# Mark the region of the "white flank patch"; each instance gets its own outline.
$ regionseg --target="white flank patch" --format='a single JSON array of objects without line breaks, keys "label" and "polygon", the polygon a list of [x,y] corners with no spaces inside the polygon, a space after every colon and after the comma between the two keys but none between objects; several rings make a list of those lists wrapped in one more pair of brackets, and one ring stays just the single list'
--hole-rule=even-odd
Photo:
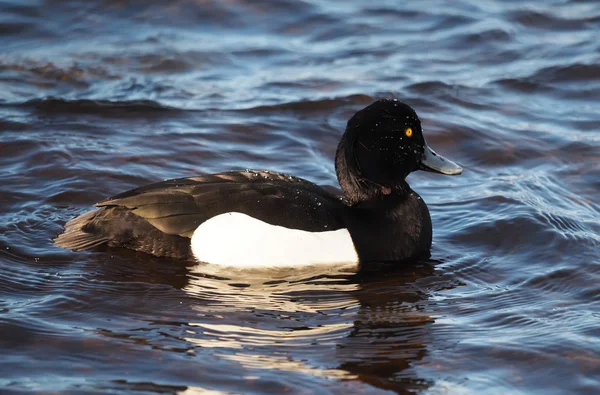
[{"label": "white flank patch", "polygon": [[202,262],[226,266],[243,268],[278,267],[295,267],[322,264],[347,263],[358,263],[358,257],[349,233],[346,229],[321,232],[311,232],[272,225],[242,213],[231,212],[216,216],[202,223],[195,231],[191,240],[191,248],[196,259]]}]

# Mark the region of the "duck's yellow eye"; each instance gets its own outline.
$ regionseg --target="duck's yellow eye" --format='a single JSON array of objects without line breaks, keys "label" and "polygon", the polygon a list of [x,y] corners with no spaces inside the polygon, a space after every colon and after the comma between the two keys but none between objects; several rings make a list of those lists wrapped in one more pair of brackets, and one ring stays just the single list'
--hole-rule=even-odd
[{"label": "duck's yellow eye", "polygon": [[411,137],[413,133],[412,129],[411,128],[407,128],[405,131],[405,135],[408,137]]}]

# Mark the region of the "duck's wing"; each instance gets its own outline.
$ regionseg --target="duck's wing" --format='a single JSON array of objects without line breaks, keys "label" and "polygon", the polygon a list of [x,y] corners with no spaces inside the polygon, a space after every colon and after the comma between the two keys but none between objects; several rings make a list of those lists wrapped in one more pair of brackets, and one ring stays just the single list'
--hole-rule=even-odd
[{"label": "duck's wing", "polygon": [[145,220],[157,229],[167,234],[185,237],[191,237],[200,224],[214,216],[229,212],[239,212],[273,225],[314,232],[335,230],[343,227],[341,212],[345,206],[339,198],[313,183],[299,178],[277,173],[256,171],[240,171],[171,180],[155,183],[120,194],[97,204],[96,207],[121,207]]}]

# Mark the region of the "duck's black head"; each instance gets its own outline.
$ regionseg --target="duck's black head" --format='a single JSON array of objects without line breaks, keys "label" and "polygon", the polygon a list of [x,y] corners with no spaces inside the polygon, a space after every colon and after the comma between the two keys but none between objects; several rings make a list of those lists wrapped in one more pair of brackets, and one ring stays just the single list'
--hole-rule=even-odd
[{"label": "duck's black head", "polygon": [[339,182],[347,197],[352,203],[356,203],[387,195],[403,195],[410,191],[405,179],[412,171],[421,169],[446,174],[459,174],[463,171],[460,166],[438,155],[428,147],[422,133],[421,123],[415,111],[409,106],[399,101],[382,99],[357,112],[348,122],[346,130],[339,144],[336,155],[336,170]]}]

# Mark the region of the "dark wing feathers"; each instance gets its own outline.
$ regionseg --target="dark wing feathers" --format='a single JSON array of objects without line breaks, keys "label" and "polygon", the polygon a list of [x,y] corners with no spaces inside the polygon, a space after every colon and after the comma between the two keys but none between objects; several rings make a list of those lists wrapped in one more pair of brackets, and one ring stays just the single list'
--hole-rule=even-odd
[{"label": "dark wing feathers", "polygon": [[175,193],[180,190],[191,192],[185,187],[191,187],[200,185],[205,186],[212,184],[222,185],[227,183],[242,184],[264,183],[270,181],[294,184],[300,187],[309,188],[320,188],[307,180],[296,177],[280,173],[276,173],[268,171],[244,170],[246,171],[233,171],[221,173],[168,180],[146,185],[114,196],[95,205],[100,206],[110,205],[112,201],[121,200],[128,197],[136,197],[150,192],[165,191]]},{"label": "dark wing feathers", "polygon": [[115,196],[97,204],[98,210],[86,213],[67,223],[64,233],[58,236],[55,244],[72,249],[86,249],[106,242],[110,245],[120,245],[158,255],[167,254],[174,256],[172,250],[183,256],[189,252],[189,239],[200,224],[212,217],[228,212],[240,212],[271,224],[310,231],[326,231],[339,229],[344,226],[340,216],[345,207],[339,198],[312,183],[298,178],[276,173],[253,171],[241,171],[163,181],[138,188]]},{"label": "dark wing feathers", "polygon": [[120,206],[128,208],[133,213],[143,218],[160,230],[168,234],[190,237],[193,232],[201,223],[214,216],[227,212],[241,212],[272,224],[312,231],[332,230],[341,227],[337,213],[342,205],[338,198],[316,185],[302,179],[277,173],[251,171],[221,173],[212,175],[170,180],[148,185],[116,196],[96,205],[100,207]]},{"label": "dark wing feathers", "polygon": [[[177,235],[190,238],[197,227],[202,223],[207,220],[206,215],[199,213],[194,213],[196,214],[164,216],[159,218],[151,218],[141,217],[143,218],[155,227],[166,234]],[[138,214],[135,210],[133,213]]]},{"label": "dark wing feathers", "polygon": [[169,189],[163,190],[158,189],[139,193],[120,198],[118,195],[102,202],[95,204],[96,207],[100,207],[116,205],[131,208],[146,205],[158,204],[165,201],[183,204],[195,202],[194,197],[186,190],[167,190]]}]

